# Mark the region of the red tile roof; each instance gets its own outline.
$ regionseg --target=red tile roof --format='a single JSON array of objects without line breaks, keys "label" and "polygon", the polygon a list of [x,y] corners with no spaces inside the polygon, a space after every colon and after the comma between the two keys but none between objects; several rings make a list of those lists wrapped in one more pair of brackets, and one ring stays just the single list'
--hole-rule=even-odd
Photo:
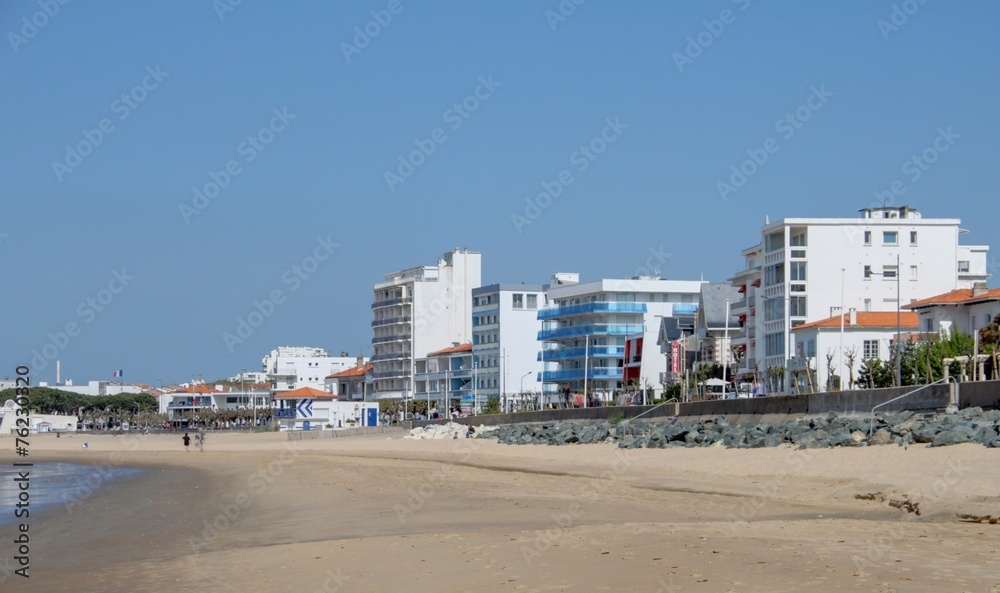
[{"label": "red tile roof", "polygon": [[[850,314],[843,315],[845,328],[857,327],[880,328],[895,328],[897,324],[897,314],[894,310],[886,312],[857,312],[857,325],[850,324]],[[841,323],[840,315],[797,326],[792,328],[793,332],[804,329],[819,328],[839,328]],[[900,312],[899,317],[900,327],[910,329],[919,327],[919,315],[914,312]]]},{"label": "red tile roof", "polygon": [[333,394],[315,389],[310,387],[303,387],[294,390],[275,395],[274,399],[322,399],[331,400],[335,397]]},{"label": "red tile roof", "polygon": [[325,379],[338,378],[363,377],[368,372],[373,371],[373,363],[369,363],[362,366],[357,366],[353,368],[326,376]]},{"label": "red tile roof", "polygon": [[428,356],[432,356],[455,353],[464,352],[472,352],[472,343],[466,343],[458,346],[452,347],[447,348],[429,353]]},{"label": "red tile roof", "polygon": [[903,308],[910,309],[923,308],[940,305],[953,305],[970,304],[983,301],[1000,300],[1000,288],[994,288],[974,297],[972,289],[960,289],[917,301],[904,306]]}]

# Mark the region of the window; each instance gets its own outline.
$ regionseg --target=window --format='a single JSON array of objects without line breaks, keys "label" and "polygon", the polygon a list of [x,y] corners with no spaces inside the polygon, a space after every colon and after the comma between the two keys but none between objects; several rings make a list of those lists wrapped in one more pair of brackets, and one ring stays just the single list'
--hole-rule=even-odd
[{"label": "window", "polygon": [[806,281],[806,262],[792,262],[790,265],[790,280],[795,281]]},{"label": "window", "polygon": [[765,236],[765,251],[770,252],[782,249],[784,248],[784,235],[783,231],[779,231]]},{"label": "window", "polygon": [[864,360],[879,359],[879,340],[864,340],[863,345],[863,354]]},{"label": "window", "polygon": [[918,280],[918,266],[914,265],[910,265],[910,280],[914,281]]},{"label": "window", "polygon": [[969,261],[959,261],[958,264],[958,272],[961,273],[968,273],[970,268],[969,267]]},{"label": "window", "polygon": [[806,292],[806,284],[790,284],[790,291],[793,293],[802,293]]},{"label": "window", "polygon": [[864,311],[868,312],[872,310],[871,308],[872,306],[872,300],[869,298],[865,298],[864,301]]},{"label": "window", "polygon": [[768,266],[765,270],[765,286],[770,286],[784,282],[784,263]]},{"label": "window", "polygon": [[872,241],[872,235],[871,231],[864,231],[864,244],[867,245],[871,245]]},{"label": "window", "polygon": [[865,265],[864,268],[864,279],[871,279],[872,273],[871,266],[869,265]]},{"label": "window", "polygon": [[887,266],[883,266],[883,270],[882,275],[884,279],[895,279],[898,273],[898,269],[896,265]]},{"label": "window", "polygon": [[806,258],[806,251],[801,249],[794,249],[792,250],[791,251],[791,257],[794,258],[798,258],[802,259]]},{"label": "window", "polygon": [[516,293],[512,295],[513,299],[512,301],[512,305],[514,309],[520,309],[524,308],[524,295],[521,293]]},{"label": "window", "polygon": [[790,316],[801,317],[806,317],[806,307],[807,297],[790,297]]},{"label": "window", "polygon": [[933,332],[933,319],[931,318],[927,318],[929,319],[925,319],[925,331],[928,332]]},{"label": "window", "polygon": [[784,345],[785,341],[784,333],[777,333],[773,334],[769,334],[765,336],[765,356],[773,356],[784,355],[785,351]]},{"label": "window", "polygon": [[537,294],[527,294],[527,308],[532,310],[537,309]]},{"label": "window", "polygon": [[790,246],[807,246],[806,237],[806,233],[799,233],[791,236],[790,241]]},{"label": "window", "polygon": [[812,358],[816,357],[816,339],[811,339],[806,342],[805,355]]},{"label": "window", "polygon": [[772,321],[784,318],[785,306],[785,302],[783,298],[775,298],[767,299],[764,306],[765,316],[765,321]]},{"label": "window", "polygon": [[916,245],[917,243],[917,239],[918,235],[917,231],[910,231],[910,244],[912,245]]},{"label": "window", "polygon": [[898,231],[883,231],[883,244],[893,245],[898,244]]}]

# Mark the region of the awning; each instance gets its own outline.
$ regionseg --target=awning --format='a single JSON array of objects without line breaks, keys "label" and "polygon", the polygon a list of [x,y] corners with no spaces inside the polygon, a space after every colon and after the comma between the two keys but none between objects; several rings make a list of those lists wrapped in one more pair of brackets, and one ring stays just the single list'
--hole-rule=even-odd
[{"label": "awning", "polygon": [[741,314],[738,319],[740,323],[744,323],[747,319],[747,314]]},{"label": "awning", "polygon": [[753,287],[760,287],[761,283],[761,279],[757,278],[752,284]]},{"label": "awning", "polygon": [[745,293],[747,288],[747,286],[746,284],[742,284],[738,291],[740,293]]}]

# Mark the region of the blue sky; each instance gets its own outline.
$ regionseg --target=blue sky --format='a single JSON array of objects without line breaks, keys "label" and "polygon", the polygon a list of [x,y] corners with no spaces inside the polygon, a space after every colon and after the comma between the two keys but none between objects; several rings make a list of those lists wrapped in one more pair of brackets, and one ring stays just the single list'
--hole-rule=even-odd
[{"label": "blue sky", "polygon": [[[370,355],[371,288],[386,272],[434,262],[443,252],[459,246],[483,252],[483,282],[545,282],[554,271],[578,271],[584,279],[631,276],[655,252],[672,254],[657,266],[665,278],[724,280],[741,266],[739,250],[756,242],[764,217],[853,216],[899,179],[906,192],[893,198],[930,216],[962,218],[966,242],[999,245],[994,167],[1000,159],[1000,120],[997,115],[1000,4],[985,0],[809,3],[717,0],[695,3],[631,2],[312,2],[73,2],[11,0],[0,5],[2,106],[0,255],[5,287],[0,315],[0,377],[35,357],[35,380],[55,380],[54,356],[73,380],[107,379],[120,367],[131,382],[186,381],[197,373],[212,379],[259,367],[262,356],[276,345],[310,345]],[[229,334],[277,289],[283,298],[242,343],[225,343]],[[768,156],[734,192],[720,187],[752,154]],[[941,129],[952,138],[915,179],[913,157],[932,147]],[[546,185],[558,196],[538,198]],[[584,157],[581,146],[603,151]]]}]

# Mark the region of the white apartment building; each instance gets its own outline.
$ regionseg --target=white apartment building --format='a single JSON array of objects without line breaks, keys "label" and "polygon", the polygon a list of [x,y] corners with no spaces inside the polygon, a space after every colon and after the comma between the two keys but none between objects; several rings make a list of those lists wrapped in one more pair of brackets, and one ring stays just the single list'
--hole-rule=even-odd
[{"label": "white apartment building", "polygon": [[104,381],[89,381],[85,384],[76,385],[72,380],[67,380],[63,383],[52,385],[46,382],[39,382],[38,387],[49,387],[78,394],[92,396],[100,396],[130,394],[137,394],[149,391],[149,386],[145,385],[129,384],[122,384],[114,382]]},{"label": "white apartment building", "polygon": [[[865,385],[848,386],[852,376],[857,382],[864,361],[874,359],[886,362],[892,360],[892,346],[895,341],[897,330],[909,336],[917,329],[917,315],[911,312],[901,312],[898,318],[896,311],[868,312],[851,310],[847,313],[800,325],[794,331],[795,359],[804,362],[797,369],[801,371],[793,388],[798,393],[835,389],[837,385],[832,376],[843,377],[843,388],[865,388]],[[853,352],[853,367],[849,367],[848,357],[841,357],[840,352]],[[807,368],[811,375],[806,375]]]},{"label": "white apartment building", "polygon": [[[472,291],[473,304],[472,323],[473,364],[475,368],[476,405],[479,410],[489,396],[497,396],[504,407],[509,402],[518,406],[536,406],[542,402],[542,385],[539,374],[544,370],[537,344],[538,334],[543,327],[537,312],[546,306],[546,285],[523,284],[494,284],[477,288]],[[554,393],[555,386],[551,385],[550,392]]]},{"label": "white apartment building", "polygon": [[413,397],[415,358],[424,358],[430,352],[452,343],[471,342],[472,304],[471,291],[481,285],[481,253],[457,249],[452,252],[445,253],[436,265],[411,268],[385,275],[385,281],[375,285],[373,291],[373,370],[375,397]]},{"label": "white apartment building", "polygon": [[544,323],[537,337],[542,344],[539,356],[547,366],[541,375],[541,380],[555,390],[567,383],[575,391],[587,390],[600,395],[605,400],[616,390],[622,389],[624,347],[627,337],[643,336],[639,382],[642,388],[652,388],[657,395],[662,392],[661,378],[667,369],[667,358],[660,355],[657,338],[661,323],[659,318],[677,315],[691,315],[697,308],[702,281],[676,281],[644,276],[627,279],[609,279],[580,283],[578,274],[556,274],[548,291],[549,306],[538,312],[538,319]]},{"label": "white apartment building", "polygon": [[[970,288],[976,282],[987,279],[987,245],[960,245],[960,219],[924,219],[917,210],[903,206],[861,209],[859,218],[793,218],[765,224],[761,231],[761,244],[743,251],[746,267],[730,280],[748,297],[736,309],[736,314],[743,316],[746,332],[742,338],[747,346],[747,363],[740,370],[761,377],[770,369],[791,367],[792,335],[796,326],[830,317],[853,308],[859,311],[894,311],[899,307],[926,297],[960,288]],[[788,372],[777,389],[787,391],[790,384]]]},{"label": "white apartment building", "polygon": [[321,390],[325,389],[325,378],[329,375],[354,367],[358,364],[358,358],[346,355],[331,357],[323,348],[309,347],[288,347],[282,346],[273,350],[262,359],[262,372],[266,374],[273,395],[305,387]]}]

